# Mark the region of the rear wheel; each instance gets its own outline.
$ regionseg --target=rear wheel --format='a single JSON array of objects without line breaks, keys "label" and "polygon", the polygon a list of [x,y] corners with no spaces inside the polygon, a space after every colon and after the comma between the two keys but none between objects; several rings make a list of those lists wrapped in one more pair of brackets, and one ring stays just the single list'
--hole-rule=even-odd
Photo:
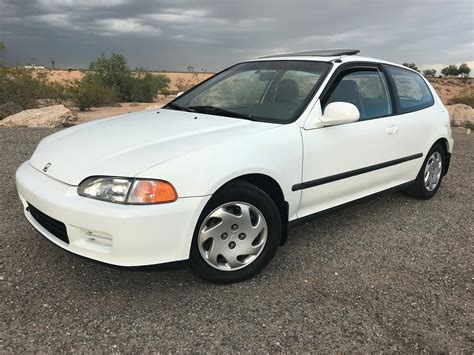
[{"label": "rear wheel", "polygon": [[217,192],[210,200],[202,212],[194,233],[190,258],[191,267],[198,276],[212,282],[221,283],[237,282],[252,277],[258,273],[266,266],[276,253],[281,237],[281,221],[279,211],[272,199],[263,191],[254,185],[244,182],[238,182],[230,184]]},{"label": "rear wheel", "polygon": [[444,172],[446,161],[446,154],[444,148],[440,143],[436,143],[430,150],[422,166],[413,186],[406,191],[412,196],[419,199],[429,199],[435,195],[441,184]]}]

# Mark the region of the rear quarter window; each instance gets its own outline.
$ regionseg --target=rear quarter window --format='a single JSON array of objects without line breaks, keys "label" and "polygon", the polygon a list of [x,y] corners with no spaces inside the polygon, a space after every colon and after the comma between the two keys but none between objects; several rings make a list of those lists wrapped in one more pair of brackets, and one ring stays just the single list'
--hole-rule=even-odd
[{"label": "rear quarter window", "polygon": [[387,66],[387,69],[393,80],[398,95],[398,104],[400,113],[407,113],[423,109],[431,106],[434,104],[434,100],[431,91],[422,77],[418,74],[405,69],[391,66]]}]

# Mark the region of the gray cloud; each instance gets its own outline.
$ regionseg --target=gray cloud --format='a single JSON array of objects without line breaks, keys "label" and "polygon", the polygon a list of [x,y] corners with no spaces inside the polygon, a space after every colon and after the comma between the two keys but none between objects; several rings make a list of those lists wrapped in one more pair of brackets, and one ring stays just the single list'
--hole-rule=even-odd
[{"label": "gray cloud", "polygon": [[474,13],[472,0],[437,1],[387,0],[348,1],[272,0],[209,1],[177,0],[154,1],[116,0],[0,0],[0,40],[7,45],[6,59],[11,64],[28,62],[32,57],[38,58],[38,64],[48,65],[51,56],[60,67],[84,67],[100,53],[120,52],[124,54],[132,66],[143,66],[151,69],[184,70],[187,65],[212,70],[219,70],[238,61],[272,53],[312,49],[349,47],[362,49],[362,54],[399,62],[410,61],[422,66],[470,61],[474,60]]}]

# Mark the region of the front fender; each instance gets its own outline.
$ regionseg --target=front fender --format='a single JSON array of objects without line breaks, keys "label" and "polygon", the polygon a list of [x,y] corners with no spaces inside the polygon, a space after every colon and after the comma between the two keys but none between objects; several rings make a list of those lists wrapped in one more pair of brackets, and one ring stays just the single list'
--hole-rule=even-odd
[{"label": "front fender", "polygon": [[296,124],[289,124],[276,127],[276,128],[234,138],[226,142],[208,146],[202,149],[188,153],[157,165],[140,173],[137,177],[163,179],[173,184],[180,198],[211,195],[226,183],[240,176],[251,174],[261,174],[269,176],[278,182],[289,205],[289,215],[296,214],[300,199],[300,192],[293,192],[290,187],[301,181],[302,167],[302,145],[300,129]]}]

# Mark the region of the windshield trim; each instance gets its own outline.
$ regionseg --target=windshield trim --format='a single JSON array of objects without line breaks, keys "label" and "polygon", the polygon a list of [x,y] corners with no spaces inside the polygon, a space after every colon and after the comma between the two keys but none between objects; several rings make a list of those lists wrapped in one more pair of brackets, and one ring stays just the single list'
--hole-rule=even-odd
[{"label": "windshield trim", "polygon": [[[289,119],[285,120],[268,118],[269,117],[260,117],[254,116],[256,122],[262,122],[280,124],[289,124],[295,122],[306,109],[309,104],[313,99],[315,95],[325,81],[327,77],[332,71],[333,65],[332,61],[330,62],[318,60],[293,60],[286,59],[278,60],[263,60],[251,60],[237,63],[215,74],[203,81],[184,92],[183,94],[175,98],[163,107],[163,109],[173,109],[171,104],[177,100],[182,98],[216,76],[224,73],[241,64],[261,62],[311,62],[324,63],[328,64],[327,70],[321,74],[321,76],[318,81],[310,91],[305,99],[299,108]],[[226,116],[221,114],[218,116],[222,116],[239,119],[246,119],[230,116]]]}]

